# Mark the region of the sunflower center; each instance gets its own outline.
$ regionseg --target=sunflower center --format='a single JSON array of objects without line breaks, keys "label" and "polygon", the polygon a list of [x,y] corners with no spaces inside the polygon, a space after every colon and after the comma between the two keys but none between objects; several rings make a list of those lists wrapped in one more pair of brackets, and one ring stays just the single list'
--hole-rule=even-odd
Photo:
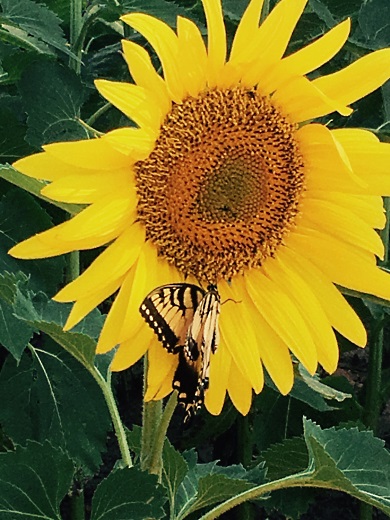
[{"label": "sunflower center", "polygon": [[139,199],[138,210],[139,219],[145,224],[147,237],[157,246],[159,253],[187,275],[191,274],[200,280],[216,283],[221,278],[229,279],[235,274],[260,265],[273,254],[295,222],[304,185],[303,161],[294,138],[295,127],[274,107],[269,99],[258,95],[255,91],[237,87],[231,89],[206,91],[195,98],[189,97],[181,104],[174,104],[163,125],[154,150],[147,159],[135,164]]}]

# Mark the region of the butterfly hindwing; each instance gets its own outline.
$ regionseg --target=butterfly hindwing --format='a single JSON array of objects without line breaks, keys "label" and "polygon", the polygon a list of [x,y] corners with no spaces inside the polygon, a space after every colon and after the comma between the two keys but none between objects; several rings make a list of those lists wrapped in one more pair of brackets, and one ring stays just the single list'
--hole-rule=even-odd
[{"label": "butterfly hindwing", "polygon": [[173,380],[173,388],[178,389],[178,401],[185,409],[185,422],[202,406],[204,398],[204,392],[208,389],[210,357],[216,351],[219,342],[218,319],[220,311],[220,299],[216,286],[209,285],[207,292],[195,285],[182,283],[162,286],[155,289],[146,297],[140,307],[140,311],[145,320],[154,331],[165,348],[170,352],[178,354],[179,361]]},{"label": "butterfly hindwing", "polygon": [[202,406],[204,399],[204,394],[208,387],[209,381],[209,370],[211,354],[215,352],[219,343],[219,338],[218,319],[220,311],[220,298],[215,286],[209,286],[208,290],[196,310],[191,324],[188,330],[186,340],[182,350],[179,354],[179,364],[175,374],[173,386],[178,390],[178,401],[184,406],[186,414],[185,422]]}]

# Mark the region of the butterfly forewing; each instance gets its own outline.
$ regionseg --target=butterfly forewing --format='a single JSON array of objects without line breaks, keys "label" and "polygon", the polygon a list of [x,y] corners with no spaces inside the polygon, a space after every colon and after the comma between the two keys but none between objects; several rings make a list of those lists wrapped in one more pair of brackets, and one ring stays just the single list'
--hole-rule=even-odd
[{"label": "butterfly forewing", "polygon": [[195,311],[204,296],[205,291],[196,285],[188,284],[171,284],[159,287],[155,289],[145,298],[140,307],[140,313],[148,324],[154,331],[165,348],[170,352],[177,352],[177,349],[184,345],[186,338],[188,329],[193,319]]}]

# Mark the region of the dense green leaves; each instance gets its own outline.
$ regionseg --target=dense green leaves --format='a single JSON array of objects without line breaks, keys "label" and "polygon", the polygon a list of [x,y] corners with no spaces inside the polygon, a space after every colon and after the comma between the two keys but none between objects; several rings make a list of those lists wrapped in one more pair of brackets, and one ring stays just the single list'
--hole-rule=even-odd
[{"label": "dense green leaves", "polygon": [[41,46],[42,50],[47,49],[48,53],[51,46],[65,53],[69,53],[64,34],[60,26],[61,20],[50,10],[44,5],[35,2],[31,0],[1,0],[0,4],[3,12],[0,19],[1,23],[6,25],[9,32],[12,34],[16,28],[26,33],[25,40],[33,43],[35,39],[48,45],[48,48]]},{"label": "dense green leaves", "polygon": [[[130,124],[126,117],[103,100],[92,83],[96,77],[129,82],[129,71],[120,53],[122,37],[140,43],[150,53],[154,65],[161,72],[161,62],[144,38],[118,20],[125,12],[143,12],[158,17],[175,29],[178,15],[195,20],[207,42],[205,18],[200,0],[83,0],[79,21],[81,33],[74,39],[75,25],[71,25],[70,0],[0,0],[0,161],[0,345],[0,449],[15,449],[0,455],[0,517],[9,520],[16,518],[58,520],[69,512],[60,510],[60,502],[75,483],[93,495],[91,519],[146,518],[179,520],[206,517],[212,508],[236,506],[241,499],[253,501],[254,517],[264,516],[262,506],[298,520],[316,496],[315,487],[340,490],[390,513],[389,454],[373,434],[353,428],[362,427],[362,395],[366,378],[364,369],[358,376],[348,373],[348,383],[342,373],[322,379],[297,368],[295,386],[288,396],[282,396],[269,380],[244,422],[227,398],[222,415],[213,418],[205,409],[195,418],[195,425],[185,429],[175,415],[163,447],[161,480],[136,468],[116,469],[116,462],[120,457],[102,390],[108,392],[103,378],[110,380],[109,364],[114,353],[95,357],[95,347],[104,317],[96,310],[70,332],[62,331],[71,306],[50,301],[64,282],[65,257],[26,261],[13,258],[7,252],[16,243],[58,223],[81,210],[81,206],[49,201],[38,193],[45,182],[23,176],[8,164],[51,142],[92,138],[102,132]],[[330,74],[367,53],[390,44],[388,0],[309,0],[288,47],[287,55],[314,40],[349,16],[353,28],[345,48],[313,75]],[[133,431],[127,436],[137,464],[141,450],[141,367],[137,366],[113,378],[113,388],[124,423]],[[327,126],[360,126],[374,130],[382,140],[389,139],[390,89],[389,84],[353,105],[354,113],[346,119],[336,114],[323,119]],[[222,0],[229,47],[248,0]],[[82,270],[97,256],[99,250],[82,253]],[[381,389],[385,400],[390,394],[386,366]],[[368,313],[362,315],[371,333],[376,330],[373,316]],[[269,0],[264,6],[272,8],[278,0]],[[302,414],[316,422],[306,421],[302,429]],[[111,301],[101,307],[106,312]],[[375,301],[382,308],[385,301]]]},{"label": "dense green leaves", "polygon": [[28,442],[26,448],[18,447],[14,452],[0,453],[0,517],[5,520],[13,520],[17,518],[31,519],[61,520],[59,505],[65,495],[69,490],[73,473],[73,464],[60,449],[52,447],[48,441],[41,444],[34,442]]},{"label": "dense green leaves", "polygon": [[48,438],[54,446],[62,449],[84,473],[95,472],[101,463],[101,454],[105,449],[107,432],[110,428],[110,421],[106,404],[98,386],[89,373],[63,349],[47,339],[41,347],[31,347],[29,352],[24,355],[18,365],[10,357],[5,363],[0,374],[0,421],[4,430],[14,443],[25,445],[29,438],[41,442]]}]

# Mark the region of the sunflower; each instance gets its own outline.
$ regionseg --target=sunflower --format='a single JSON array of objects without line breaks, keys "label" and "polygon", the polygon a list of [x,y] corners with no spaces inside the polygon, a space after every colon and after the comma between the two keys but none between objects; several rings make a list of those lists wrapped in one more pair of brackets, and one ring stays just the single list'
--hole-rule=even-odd
[{"label": "sunflower", "polygon": [[351,24],[347,19],[309,45],[285,57],[286,47],[308,0],[281,0],[259,27],[263,0],[251,0],[238,26],[228,58],[225,28],[220,0],[203,0],[208,30],[207,47],[196,24],[178,16],[176,32],[156,18],[140,13],[127,14],[121,19],[148,40],[162,64],[163,77],[157,73],[146,50],[132,41],[123,40],[123,53],[134,83],[99,80],[95,84],[100,93],[138,126],[117,129],[93,140],[48,144],[42,152],[17,161],[14,167],[29,176],[49,181],[41,193],[56,201],[89,205],[70,220],[16,245],[10,253],[17,258],[40,258],[109,245],[78,278],[59,291],[54,300],[75,302],[64,329],[71,329],[96,306],[118,290],[98,341],[97,353],[104,353],[118,345],[111,369],[118,371],[128,368],[148,352],[149,362],[147,400],[160,399],[170,392],[178,357],[165,351],[142,320],[138,309],[146,294],[159,285],[187,280],[199,284],[217,283],[223,304],[220,319],[221,342],[210,363],[210,384],[204,404],[212,414],[220,413],[227,392],[241,414],[249,412],[253,392],[262,391],[265,369],[283,395],[289,392],[293,383],[292,353],[312,375],[320,364],[327,372],[335,371],[339,355],[334,329],[357,345],[365,346],[367,334],[360,320],[334,284],[390,299],[390,276],[376,266],[376,257],[383,258],[384,247],[376,231],[386,225],[381,195],[390,195],[390,148],[369,131],[349,128],[332,130],[313,120],[336,111],[345,117],[353,111],[347,106],[376,89],[389,78],[390,49],[377,50],[335,73],[309,80],[306,75],[330,60],[346,42]]}]

